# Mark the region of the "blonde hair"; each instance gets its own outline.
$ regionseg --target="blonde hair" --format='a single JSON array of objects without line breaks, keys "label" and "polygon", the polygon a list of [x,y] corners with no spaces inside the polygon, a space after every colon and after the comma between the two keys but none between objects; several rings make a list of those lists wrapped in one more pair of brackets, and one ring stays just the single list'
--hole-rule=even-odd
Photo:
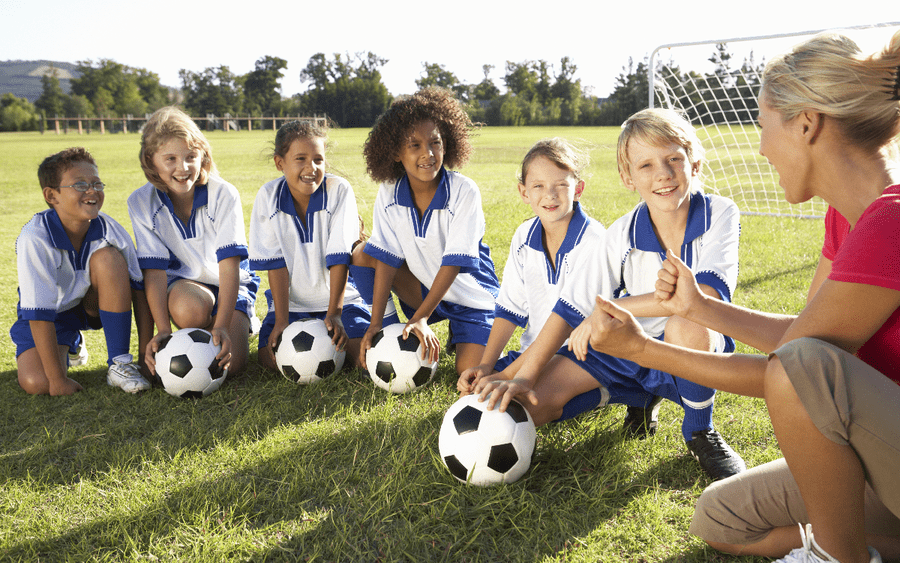
[{"label": "blonde hair", "polygon": [[672,143],[678,144],[684,149],[691,165],[699,164],[697,168],[698,175],[700,174],[705,153],[704,149],[693,126],[682,114],[672,109],[660,108],[648,108],[634,114],[623,123],[617,145],[617,165],[620,175],[630,175],[631,173],[627,150],[628,143],[633,139],[652,146],[662,146]]},{"label": "blonde hair", "polygon": [[188,115],[178,108],[173,106],[168,106],[160,109],[153,113],[143,128],[139,158],[142,169],[148,181],[161,190],[166,191],[166,185],[160,177],[153,163],[153,158],[157,151],[167,142],[173,138],[180,138],[192,149],[202,152],[201,169],[198,181],[200,185],[207,183],[211,174],[216,174],[217,170],[213,161],[211,146],[197,125]]},{"label": "blonde hair", "polygon": [[584,171],[589,163],[589,157],[586,152],[576,147],[566,140],[559,137],[540,140],[531,147],[524,157],[518,176],[518,181],[524,185],[529,165],[538,157],[546,158],[562,169],[570,172],[578,182],[583,180]]},{"label": "blonde hair", "polygon": [[839,33],[822,33],[796,46],[789,52],[775,57],[768,63],[764,72],[761,94],[765,94],[765,102],[787,121],[808,110],[821,113],[836,120],[843,134],[850,143],[870,151],[877,151],[889,144],[900,131],[900,102],[897,91],[900,84],[900,30],[894,34],[886,47],[873,54],[864,56],[854,41]]}]

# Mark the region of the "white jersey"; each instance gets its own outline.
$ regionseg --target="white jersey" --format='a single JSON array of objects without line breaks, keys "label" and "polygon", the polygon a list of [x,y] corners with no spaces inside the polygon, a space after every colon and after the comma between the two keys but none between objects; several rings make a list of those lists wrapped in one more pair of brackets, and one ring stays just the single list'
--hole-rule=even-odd
[{"label": "white jersey", "polygon": [[66,311],[80,303],[90,286],[89,261],[94,252],[108,246],[118,249],[126,259],[132,289],[142,289],[142,276],[132,238],[123,227],[103,212],[91,222],[80,249],[76,250],[64,230],[57,212],[51,208],[34,215],[23,228],[16,241],[16,249],[19,289],[19,314],[23,320],[54,321],[58,313]]},{"label": "white jersey", "polygon": [[517,228],[511,240],[509,255],[505,265],[495,312],[495,318],[503,318],[525,329],[520,340],[520,351],[524,351],[535,339],[552,312],[560,294],[560,282],[564,272],[568,272],[569,283],[575,283],[570,271],[579,265],[568,258],[584,243],[590,246],[584,249],[590,253],[598,251],[596,245],[602,241],[604,226],[587,216],[580,205],[576,202],[565,238],[555,258],[555,263],[559,266],[555,269],[546,254],[543,242],[543,227],[538,217],[528,220]]},{"label": "white jersey", "polygon": [[240,286],[254,282],[247,260],[248,253],[243,214],[238,191],[234,186],[215,176],[211,176],[207,184],[194,187],[193,211],[186,223],[176,216],[172,201],[165,193],[148,183],[134,191],[127,200],[129,212],[134,230],[139,263],[142,269],[166,270],[169,283],[180,278],[219,287],[219,261],[236,256],[241,258]]},{"label": "white jersey", "polygon": [[393,267],[399,267],[405,261],[413,275],[425,286],[430,287],[441,266],[459,266],[461,270],[443,299],[449,302],[476,309],[493,311],[499,286],[489,249],[483,242],[485,223],[479,188],[472,180],[458,173],[442,169],[438,189],[424,215],[420,217],[414,203],[409,183],[406,176],[395,182],[386,182],[381,185],[375,201],[373,216],[373,232],[366,245],[366,253]]},{"label": "white jersey", "polygon": [[596,295],[610,296],[612,291],[612,277],[609,271],[606,255],[606,231],[602,228],[591,228],[591,223],[585,223],[577,245],[558,263],[559,278],[558,282],[559,296],[552,311],[561,317],[574,329],[593,311]]},{"label": "white jersey", "polygon": [[[715,195],[698,192],[691,195],[688,219],[682,247],[678,250],[681,258],[694,274],[698,282],[715,288],[722,300],[730,302],[737,282],[738,270],[738,252],[740,227],[738,206],[729,199]],[[646,204],[642,201],[632,211],[615,221],[607,231],[609,265],[613,276],[613,298],[652,293],[666,253],[655,234]],[[637,318],[646,333],[657,338],[664,333],[667,317]]]},{"label": "white jersey", "polygon": [[[266,183],[257,194],[250,222],[250,267],[256,270],[271,270],[287,268],[290,280],[289,298],[289,310],[293,312],[319,312],[328,310],[330,295],[330,280],[328,269],[334,265],[349,265],[352,246],[359,238],[359,217],[354,193],[347,180],[327,173],[322,183],[311,196],[304,221],[298,216],[290,190],[284,177]],[[355,287],[349,282],[344,293],[344,304],[354,303],[366,307]]]}]

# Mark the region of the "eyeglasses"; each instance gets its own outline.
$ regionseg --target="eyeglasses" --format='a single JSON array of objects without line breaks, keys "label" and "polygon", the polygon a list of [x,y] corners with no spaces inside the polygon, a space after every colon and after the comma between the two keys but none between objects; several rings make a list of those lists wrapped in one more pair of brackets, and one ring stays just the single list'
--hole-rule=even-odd
[{"label": "eyeglasses", "polygon": [[81,182],[77,182],[71,185],[65,186],[58,186],[61,188],[68,187],[73,188],[77,191],[81,193],[86,193],[89,189],[93,189],[97,192],[102,192],[106,185],[102,182],[98,181],[93,183]]}]

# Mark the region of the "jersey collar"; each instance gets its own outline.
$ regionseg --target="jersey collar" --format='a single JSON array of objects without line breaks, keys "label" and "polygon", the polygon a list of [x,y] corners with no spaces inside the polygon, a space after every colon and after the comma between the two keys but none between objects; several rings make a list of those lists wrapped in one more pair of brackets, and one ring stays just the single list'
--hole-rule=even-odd
[{"label": "jersey collar", "polygon": [[[449,201],[449,174],[442,165],[439,175],[439,182],[436,192],[428,206],[428,210],[444,209],[448,207]],[[412,194],[412,190],[407,175],[404,175],[397,183],[395,189],[395,203],[406,207],[415,208],[415,203]]]},{"label": "jersey collar", "polygon": [[[577,244],[585,230],[585,228],[590,219],[583,210],[579,202],[574,202],[573,213],[567,228],[566,235],[558,253],[560,255],[564,255],[571,251]],[[543,233],[543,228],[539,218],[533,227],[530,231],[526,244],[533,249],[542,252],[545,250],[542,237]]]},{"label": "jersey collar", "polygon": [[90,243],[102,239],[104,234],[103,225],[99,217],[91,220],[83,241],[81,247],[76,250],[65,231],[56,209],[51,209],[46,211],[45,223],[51,244],[56,248],[62,251],[67,252],[76,271],[85,269],[90,252],[87,250],[91,247]]},{"label": "jersey collar", "polygon": [[[276,209],[284,213],[294,216],[298,215],[289,187],[285,178],[282,179],[277,189],[276,200]],[[327,175],[320,185],[311,195],[307,210],[307,216],[313,214],[326,208],[326,202],[327,194],[326,185]]]},{"label": "jersey collar", "polygon": [[[667,249],[663,249],[655,233],[646,203],[642,202],[637,208],[631,227],[631,246],[637,249],[649,252],[658,252],[664,255]],[[711,223],[710,210],[710,200],[701,192],[696,192],[690,195],[689,211],[683,244],[686,245],[706,232],[709,228]]]}]

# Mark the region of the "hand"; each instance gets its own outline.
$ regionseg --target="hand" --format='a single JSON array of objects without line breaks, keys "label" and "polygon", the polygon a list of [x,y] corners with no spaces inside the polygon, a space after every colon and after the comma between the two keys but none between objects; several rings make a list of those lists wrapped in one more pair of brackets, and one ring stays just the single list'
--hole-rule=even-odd
[{"label": "hand", "polygon": [[231,346],[232,346],[230,336],[227,329],[223,327],[213,327],[210,331],[212,335],[212,343],[217,346],[220,345],[221,349],[215,358],[219,359],[219,366],[226,370],[229,370],[232,357]]},{"label": "hand", "polygon": [[591,315],[579,324],[572,332],[569,337],[568,344],[568,349],[574,353],[577,359],[583,361],[587,358],[588,347],[590,346],[591,328],[594,315],[598,315],[605,314],[602,310],[598,311],[596,305]]},{"label": "hand", "polygon": [[64,377],[61,379],[56,379],[56,380],[48,378],[48,391],[50,396],[56,396],[71,395],[83,389],[81,385],[76,381],[68,377]]},{"label": "hand", "polygon": [[374,337],[382,328],[381,322],[375,322],[373,318],[373,321],[363,336],[360,343],[360,349],[358,363],[361,368],[365,371],[369,371],[366,365],[366,351],[372,347],[372,341]]},{"label": "hand", "polygon": [[590,345],[594,350],[625,359],[632,359],[643,351],[649,337],[635,319],[633,315],[616,304],[598,295],[595,299],[595,312],[591,316],[591,332]]},{"label": "hand", "polygon": [[493,367],[486,364],[481,364],[464,370],[457,380],[457,388],[461,396],[465,396],[474,392],[475,386],[477,381],[489,375],[493,372]]},{"label": "hand", "polygon": [[338,351],[343,350],[347,342],[348,337],[343,325],[340,314],[331,316],[327,316],[324,318],[324,322],[327,329],[332,335],[332,341]]},{"label": "hand", "polygon": [[507,379],[502,377],[496,378],[489,376],[480,380],[476,386],[476,392],[481,402],[487,400],[486,410],[492,410],[499,403],[499,412],[505,412],[511,400],[517,397],[523,398],[533,405],[538,405],[537,396],[532,389],[533,383],[529,380],[521,378]]},{"label": "hand", "polygon": [[658,279],[655,285],[655,296],[660,305],[673,315],[687,318],[692,308],[696,306],[705,296],[701,291],[692,272],[676,254],[668,249],[667,257],[658,273]]},{"label": "hand", "polygon": [[406,324],[402,334],[403,339],[407,338],[412,331],[419,339],[423,347],[422,355],[422,359],[432,362],[437,362],[441,348],[440,342],[434,333],[427,324],[427,319],[411,320]]},{"label": "hand", "polygon": [[161,343],[172,335],[172,331],[160,331],[149,341],[146,347],[144,357],[144,363],[153,375],[157,375],[155,367],[155,355],[159,350]]}]

